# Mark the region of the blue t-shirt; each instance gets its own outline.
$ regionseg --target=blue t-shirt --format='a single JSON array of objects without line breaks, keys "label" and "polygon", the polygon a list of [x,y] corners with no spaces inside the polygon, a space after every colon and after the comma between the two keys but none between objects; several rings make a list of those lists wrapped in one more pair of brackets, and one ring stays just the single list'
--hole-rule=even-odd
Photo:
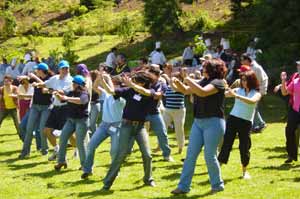
[{"label": "blue t-shirt", "polygon": [[122,120],[123,110],[125,106],[126,101],[122,98],[115,99],[114,96],[102,91],[102,93],[100,97],[101,100],[104,100],[103,105],[102,119],[104,122],[111,123],[119,122]]},{"label": "blue t-shirt", "polygon": [[[239,99],[235,98],[235,102],[232,110],[230,114],[230,115],[246,120],[253,122],[255,112],[256,104],[249,104],[244,102]],[[245,89],[241,88],[238,88],[236,91],[237,94],[241,96],[249,97],[250,98],[254,96],[254,95],[258,93],[259,92],[253,89],[247,95]]]}]

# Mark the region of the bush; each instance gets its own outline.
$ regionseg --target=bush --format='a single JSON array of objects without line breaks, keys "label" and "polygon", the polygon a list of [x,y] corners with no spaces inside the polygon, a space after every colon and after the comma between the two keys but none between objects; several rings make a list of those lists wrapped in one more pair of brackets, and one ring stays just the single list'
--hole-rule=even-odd
[{"label": "bush", "polygon": [[40,32],[42,27],[41,23],[37,22],[33,22],[32,25],[31,32],[32,30],[33,35],[39,35]]},{"label": "bush", "polygon": [[183,13],[180,18],[180,23],[184,31],[196,30],[201,32],[210,30],[215,28],[216,26],[216,22],[210,18],[207,12],[202,10],[195,12],[183,12]]},{"label": "bush", "polygon": [[194,51],[196,55],[201,56],[202,56],[202,55],[206,49],[207,49],[205,44],[203,40],[203,37],[199,35],[196,35],[194,38],[194,43],[195,47]]},{"label": "bush", "polygon": [[253,34],[249,33],[233,33],[229,36],[230,46],[230,47],[236,51],[241,52],[246,52],[246,49],[250,41],[253,40],[254,37]]},{"label": "bush", "polygon": [[63,54],[63,59],[68,61],[69,62],[71,66],[76,64],[76,63],[79,58],[79,56],[75,53],[76,52],[70,49],[66,49],[65,53],[64,51]]},{"label": "bush", "polygon": [[1,31],[0,30],[1,36],[5,39],[11,37],[15,35],[16,25],[16,19],[11,11],[1,11],[0,13],[0,17],[2,17],[4,21],[4,25]]},{"label": "bush", "polygon": [[131,21],[126,14],[121,20],[119,25],[118,28],[118,34],[123,40],[127,42],[132,41],[135,34],[135,30],[133,25]]},{"label": "bush", "polygon": [[144,15],[145,25],[149,26],[149,28],[151,33],[154,37],[158,37],[166,33],[172,33],[181,32],[182,28],[179,22],[179,18],[182,12],[179,1],[177,0],[170,0],[166,1],[158,0],[143,0],[145,1],[144,10]]}]

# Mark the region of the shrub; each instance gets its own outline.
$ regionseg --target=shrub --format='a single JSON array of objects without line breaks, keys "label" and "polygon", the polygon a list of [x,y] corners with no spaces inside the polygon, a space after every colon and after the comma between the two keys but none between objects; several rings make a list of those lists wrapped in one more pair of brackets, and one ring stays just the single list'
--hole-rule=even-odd
[{"label": "shrub", "polygon": [[125,15],[121,20],[119,25],[118,28],[118,34],[124,41],[128,42],[132,40],[133,40],[133,38],[135,34],[135,30],[133,25],[131,21],[127,15]]},{"label": "shrub", "polygon": [[10,11],[1,11],[0,16],[1,17],[2,17],[4,21],[4,25],[1,31],[0,32],[2,37],[4,38],[8,38],[14,36],[16,28],[16,20],[12,12]]},{"label": "shrub", "polygon": [[41,31],[41,27],[42,27],[41,23],[37,22],[33,22],[32,25],[31,32],[32,30],[33,35],[39,35],[40,31]]}]

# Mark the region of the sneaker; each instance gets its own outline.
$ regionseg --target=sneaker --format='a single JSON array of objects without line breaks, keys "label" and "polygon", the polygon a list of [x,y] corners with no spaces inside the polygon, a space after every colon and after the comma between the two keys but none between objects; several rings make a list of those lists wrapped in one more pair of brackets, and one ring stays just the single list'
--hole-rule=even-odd
[{"label": "sneaker", "polygon": [[168,162],[175,162],[175,161],[172,156],[166,156],[168,157],[164,157],[164,160]]},{"label": "sneaker", "polygon": [[57,152],[55,151],[54,150],[52,154],[48,159],[48,161],[55,161],[57,157]]},{"label": "sneaker", "polygon": [[44,156],[48,154],[48,150],[42,150],[40,151],[43,156]]},{"label": "sneaker", "polygon": [[251,179],[251,178],[250,174],[246,171],[245,173],[244,171],[242,178],[243,176],[243,179],[247,180]]},{"label": "sneaker", "polygon": [[156,187],[156,185],[154,181],[155,180],[150,180],[149,182],[145,182],[146,187],[147,186]]},{"label": "sneaker", "polygon": [[224,191],[224,187],[221,187],[217,188],[212,188],[211,190],[211,194],[214,194],[218,192]]}]

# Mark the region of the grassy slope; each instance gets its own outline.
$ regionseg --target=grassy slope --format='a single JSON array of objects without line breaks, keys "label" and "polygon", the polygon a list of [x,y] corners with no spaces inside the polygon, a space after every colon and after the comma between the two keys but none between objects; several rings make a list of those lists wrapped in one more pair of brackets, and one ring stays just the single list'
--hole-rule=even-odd
[{"label": "grassy slope", "polygon": [[[79,166],[79,160],[72,158],[72,150],[68,151],[69,168],[60,172],[53,171],[54,162],[47,162],[46,157],[41,157],[39,153],[35,151],[34,145],[31,159],[25,160],[16,160],[21,148],[21,144],[16,135],[11,120],[5,120],[0,130],[0,167],[1,171],[0,176],[0,198],[7,199],[11,199],[62,198],[66,199],[70,198],[106,198],[110,199],[117,198],[148,198],[165,199],[170,197],[170,191],[175,187],[178,182],[182,167],[181,156],[174,153],[177,151],[174,132],[169,134],[171,144],[176,162],[172,163],[163,162],[162,157],[158,154],[153,154],[153,174],[158,186],[155,188],[144,187],[142,182],[143,172],[140,155],[136,145],[134,152],[122,168],[118,178],[112,188],[112,192],[101,192],[102,182],[101,182],[107,170],[110,162],[109,151],[109,141],[106,141],[97,151],[96,155],[94,175],[87,181],[80,180],[81,172],[77,170]],[[281,101],[277,98],[270,96],[265,99],[263,114],[268,123],[267,129],[261,134],[256,134],[252,135],[252,141],[250,172],[252,176],[252,180],[246,181],[240,179],[240,165],[238,149],[238,142],[236,140],[229,164],[222,167],[222,172],[226,187],[225,191],[216,195],[208,195],[209,187],[207,172],[202,153],[198,159],[196,171],[192,184],[193,188],[187,198],[218,198],[235,199],[246,198],[257,199],[266,198],[271,199],[286,198],[299,198],[300,167],[299,163],[291,165],[284,165],[282,164],[286,157],[284,132],[284,123],[279,122],[279,118],[285,113],[284,107]],[[191,120],[191,110],[189,106],[186,132],[189,132]],[[151,145],[153,149],[156,145],[156,137],[151,136]],[[183,197],[173,197],[176,198],[185,198]]]}]

